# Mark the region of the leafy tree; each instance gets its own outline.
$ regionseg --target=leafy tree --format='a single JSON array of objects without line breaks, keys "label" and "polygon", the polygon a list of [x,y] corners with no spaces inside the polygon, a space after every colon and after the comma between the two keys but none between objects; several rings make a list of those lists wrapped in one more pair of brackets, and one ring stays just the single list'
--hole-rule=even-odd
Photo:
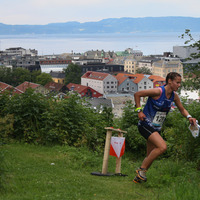
[{"label": "leafy tree", "polygon": [[44,73],[42,73],[36,77],[36,83],[43,85],[43,86],[52,81],[52,78],[50,74]]},{"label": "leafy tree", "polygon": [[81,67],[79,65],[71,63],[72,64],[69,64],[67,68],[65,70],[65,75],[66,73],[65,80],[65,84],[71,83],[80,84],[81,82]]},{"label": "leafy tree", "polygon": [[[195,65],[188,65],[184,67],[184,72],[185,72],[188,79],[185,79],[187,80],[182,83],[183,87],[187,89],[200,89],[200,62],[199,62]],[[186,60],[199,59],[200,57],[200,40],[195,40],[190,32],[190,30],[188,29],[186,29],[184,34],[181,35],[181,38],[186,39],[185,44],[191,44],[188,46],[195,48],[197,48],[198,53],[192,53],[188,59]]]},{"label": "leafy tree", "polygon": [[30,83],[31,79],[31,74],[29,70],[19,67],[18,68],[14,68],[13,70],[12,77],[12,83],[11,85],[15,86],[19,85],[24,82],[27,81],[29,81]]},{"label": "leafy tree", "polygon": [[141,74],[147,74],[152,75],[152,73],[150,69],[146,67],[140,67],[142,68],[138,68],[136,71],[136,73]]}]

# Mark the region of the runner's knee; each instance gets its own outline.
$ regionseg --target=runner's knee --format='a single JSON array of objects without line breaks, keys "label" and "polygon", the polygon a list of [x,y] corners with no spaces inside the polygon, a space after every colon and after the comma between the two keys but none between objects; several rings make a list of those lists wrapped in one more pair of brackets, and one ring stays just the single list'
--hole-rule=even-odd
[{"label": "runner's knee", "polygon": [[167,150],[167,147],[166,143],[164,144],[160,147],[159,148],[162,154],[163,153]]}]

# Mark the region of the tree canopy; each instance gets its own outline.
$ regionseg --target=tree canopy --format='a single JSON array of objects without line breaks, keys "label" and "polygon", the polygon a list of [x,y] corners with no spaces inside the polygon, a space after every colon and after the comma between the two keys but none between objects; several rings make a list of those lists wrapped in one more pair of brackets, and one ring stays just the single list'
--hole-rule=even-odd
[{"label": "tree canopy", "polygon": [[65,84],[73,83],[78,84],[82,83],[81,82],[81,67],[79,65],[71,63],[72,64],[69,64],[67,68],[65,70],[65,75],[66,73],[65,80]]}]

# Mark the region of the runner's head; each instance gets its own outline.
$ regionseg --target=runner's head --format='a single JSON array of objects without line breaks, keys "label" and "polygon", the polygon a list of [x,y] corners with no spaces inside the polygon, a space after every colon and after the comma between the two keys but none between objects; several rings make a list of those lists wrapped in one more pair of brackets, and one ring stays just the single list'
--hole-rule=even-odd
[{"label": "runner's head", "polygon": [[171,72],[167,74],[166,81],[166,85],[170,85],[173,91],[177,91],[178,89],[181,85],[181,75],[176,72]]}]

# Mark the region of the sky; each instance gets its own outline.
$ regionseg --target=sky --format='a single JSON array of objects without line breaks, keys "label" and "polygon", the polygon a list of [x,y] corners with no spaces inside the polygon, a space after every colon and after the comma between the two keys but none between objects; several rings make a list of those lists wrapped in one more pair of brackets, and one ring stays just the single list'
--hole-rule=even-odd
[{"label": "sky", "polygon": [[67,22],[71,21],[84,22],[101,21],[99,20],[110,18],[133,17],[133,18],[140,17],[151,17],[174,16],[200,17],[200,0],[192,0],[188,1],[178,0],[0,0],[0,23],[12,25],[19,25],[23,24],[36,25],[43,25],[51,23]]}]

